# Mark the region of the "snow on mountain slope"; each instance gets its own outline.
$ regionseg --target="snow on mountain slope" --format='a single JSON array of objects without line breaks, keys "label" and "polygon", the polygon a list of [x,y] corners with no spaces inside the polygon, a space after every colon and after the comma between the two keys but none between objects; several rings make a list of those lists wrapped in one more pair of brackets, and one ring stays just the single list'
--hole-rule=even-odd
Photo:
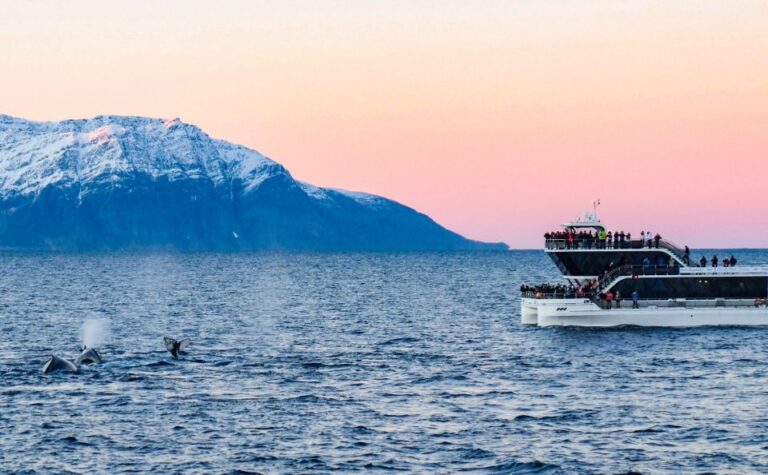
[{"label": "snow on mountain slope", "polygon": [[391,203],[391,200],[375,195],[362,192],[356,192],[332,188],[321,188],[305,182],[297,181],[302,190],[309,196],[317,200],[324,201],[331,201],[340,195],[346,198],[351,199],[359,204],[368,206],[380,204]]},{"label": "snow on mountain slope", "polygon": [[283,166],[249,148],[212,138],[197,127],[180,121],[120,116],[100,116],[89,119],[54,122],[36,122],[0,115],[0,248],[69,249],[127,249],[168,248],[184,250],[402,250],[505,249],[505,245],[473,242],[440,226],[429,217],[397,202],[370,194],[319,187],[295,180]]},{"label": "snow on mountain slope", "polygon": [[218,186],[234,178],[242,180],[246,191],[254,189],[265,179],[275,174],[289,174],[282,166],[253,150],[221,140],[212,139],[196,126],[186,124],[177,119],[170,120],[117,116],[100,116],[85,120],[70,120],[59,122],[36,122],[0,115],[0,196],[37,194],[49,185],[86,187],[89,183],[116,181],[127,175],[144,174],[154,178],[165,177],[172,181],[180,179],[208,179]]}]

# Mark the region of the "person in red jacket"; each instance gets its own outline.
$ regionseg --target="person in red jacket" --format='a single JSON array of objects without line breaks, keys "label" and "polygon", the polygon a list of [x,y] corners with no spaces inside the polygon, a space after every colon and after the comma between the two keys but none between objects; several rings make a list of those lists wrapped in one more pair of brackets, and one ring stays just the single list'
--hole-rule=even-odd
[{"label": "person in red jacket", "polygon": [[605,299],[607,307],[607,309],[611,309],[612,308],[613,294],[610,290],[605,293]]}]

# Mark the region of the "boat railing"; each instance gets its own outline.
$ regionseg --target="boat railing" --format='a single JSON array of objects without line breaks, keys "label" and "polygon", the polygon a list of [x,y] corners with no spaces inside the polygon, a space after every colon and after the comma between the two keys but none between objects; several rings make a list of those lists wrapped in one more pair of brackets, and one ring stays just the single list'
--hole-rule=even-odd
[{"label": "boat railing", "polygon": [[720,267],[697,267],[691,267],[681,268],[680,273],[686,275],[690,275],[694,276],[701,275],[740,275],[751,274],[768,275],[768,266],[742,266]]},{"label": "boat railing", "polygon": [[645,276],[649,275],[653,276],[664,275],[679,275],[681,267],[677,265],[623,265],[615,268],[605,274],[598,279],[597,292],[598,294],[611,285],[617,278],[627,276]]},{"label": "boat railing", "polygon": [[585,250],[583,249],[596,250],[602,249],[609,250],[632,249],[657,249],[662,248],[667,250],[686,265],[691,265],[689,259],[686,259],[685,253],[679,246],[668,240],[664,239],[660,239],[657,245],[655,240],[651,241],[647,241],[640,239],[626,240],[602,240],[594,237],[592,238],[577,238],[572,240],[564,239],[545,239],[545,249],[550,250]]},{"label": "boat railing", "polygon": [[582,295],[578,294],[574,291],[575,292],[553,292],[531,291],[524,291],[520,294],[525,298],[542,299],[571,299],[575,298],[582,299],[590,299],[593,297],[592,292],[586,293],[586,292]]},{"label": "boat railing", "polygon": [[[716,307],[723,306],[750,306],[768,308],[766,299],[762,297],[753,298],[703,297],[686,297],[682,298],[637,298],[640,307],[659,306],[669,307],[676,306],[712,306]],[[608,302],[598,294],[592,292],[588,293],[584,296],[576,295],[572,292],[541,292],[527,291],[522,293],[522,297],[537,299],[591,299],[602,308],[608,308]],[[614,308],[627,304],[631,305],[634,299],[630,297],[625,297],[618,299],[613,299],[611,303]],[[598,298],[592,299],[593,296]]]},{"label": "boat railing", "polygon": [[618,277],[630,275],[642,276],[649,275],[687,275],[696,276],[719,275],[749,275],[756,274],[763,275],[768,274],[768,266],[744,266],[722,267],[682,267],[675,265],[626,265],[617,267],[606,273],[598,279],[598,288],[604,288]]},{"label": "boat railing", "polygon": [[671,252],[677,257],[686,265],[691,265],[690,260],[690,255],[686,256],[685,251],[679,246],[673,242],[667,239],[662,238],[659,242],[659,246],[665,248]]},{"label": "boat railing", "polygon": [[612,241],[602,240],[595,238],[577,238],[572,240],[562,239],[545,239],[545,249],[550,250],[567,250],[590,249],[641,249],[645,247],[645,243],[641,240],[626,240]]},{"label": "boat railing", "polygon": [[[743,308],[747,307],[762,308],[768,309],[765,298],[760,297],[754,298],[695,297],[689,297],[687,298],[637,298],[638,308],[689,308],[712,307],[738,307]],[[614,299],[610,304],[604,299],[599,299],[594,301],[601,309],[633,308],[633,299],[624,298],[618,301]]]}]

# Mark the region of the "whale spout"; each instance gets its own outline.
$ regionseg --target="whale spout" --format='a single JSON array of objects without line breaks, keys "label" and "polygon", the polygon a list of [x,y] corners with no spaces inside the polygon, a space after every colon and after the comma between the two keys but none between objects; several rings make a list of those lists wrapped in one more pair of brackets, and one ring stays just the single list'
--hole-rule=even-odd
[{"label": "whale spout", "polygon": [[91,364],[100,364],[104,362],[96,350],[92,348],[83,347],[83,351],[78,357],[75,362],[76,366]]},{"label": "whale spout", "polygon": [[164,337],[163,341],[166,348],[172,355],[176,360],[179,354],[189,345],[190,341],[189,339],[177,340],[168,337]]},{"label": "whale spout", "polygon": [[62,371],[77,372],[78,368],[75,364],[70,361],[66,360],[55,355],[51,355],[48,360],[44,365],[42,370],[44,374],[48,374],[53,372]]}]

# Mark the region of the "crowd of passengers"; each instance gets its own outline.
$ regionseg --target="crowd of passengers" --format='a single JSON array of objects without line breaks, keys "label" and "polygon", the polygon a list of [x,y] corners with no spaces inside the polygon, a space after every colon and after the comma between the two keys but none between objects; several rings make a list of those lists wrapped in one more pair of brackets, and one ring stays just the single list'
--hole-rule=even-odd
[{"label": "crowd of passengers", "polygon": [[[614,291],[609,290],[603,293],[597,293],[598,283],[598,279],[592,279],[585,286],[542,284],[534,286],[522,285],[520,289],[524,296],[534,297],[538,299],[545,298],[591,298],[596,295],[600,305],[610,310],[615,302],[616,308],[621,308],[622,297],[619,290]],[[633,303],[632,308],[639,308],[639,293],[634,289],[630,297]]]},{"label": "crowd of passengers", "polygon": [[598,279],[593,279],[583,286],[556,284],[547,284],[547,283],[531,286],[525,284],[521,285],[520,290],[524,295],[537,298],[551,297],[572,298],[590,298],[595,295],[598,284]]},{"label": "crowd of passengers", "polygon": [[[544,234],[545,240],[549,243],[552,241],[559,241],[564,243],[567,249],[583,248],[612,249],[628,248],[632,247],[632,234],[621,231],[615,232],[602,230],[594,232],[590,231],[576,231],[570,228],[564,231],[559,231],[549,232]],[[655,235],[650,231],[641,231],[640,235],[640,239],[634,242],[642,247],[653,248],[659,248],[662,237],[657,232]]]},{"label": "crowd of passengers", "polygon": [[[737,260],[732,254],[729,258],[724,258],[722,262],[722,266],[727,268],[728,267],[733,267],[737,265]],[[718,267],[719,261],[717,255],[713,255],[710,262],[712,267]],[[702,256],[699,262],[699,267],[707,267],[708,262],[705,256]]]}]

